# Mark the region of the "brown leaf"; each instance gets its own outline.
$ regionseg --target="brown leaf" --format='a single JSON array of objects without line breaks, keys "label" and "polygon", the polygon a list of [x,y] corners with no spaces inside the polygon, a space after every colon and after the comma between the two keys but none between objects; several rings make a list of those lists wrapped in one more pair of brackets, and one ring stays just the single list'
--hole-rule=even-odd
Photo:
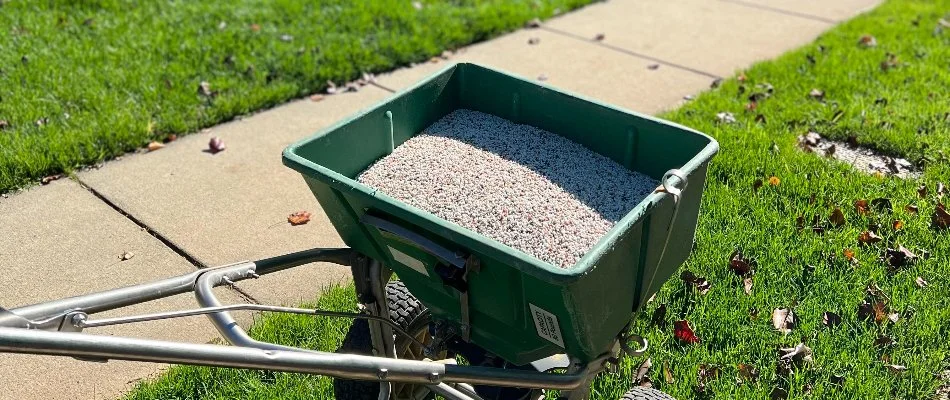
[{"label": "brown leaf", "polygon": [[878,44],[876,40],[873,36],[869,35],[864,35],[860,37],[859,42],[858,42],[860,46],[865,47],[874,47]]},{"label": "brown leaf", "polygon": [[655,70],[659,69],[660,65],[661,64],[651,64],[647,66],[647,69],[651,70]]},{"label": "brown leaf", "polygon": [[840,315],[829,311],[823,313],[822,318],[822,324],[828,327],[831,328],[838,326],[842,322]]},{"label": "brown leaf", "polygon": [[309,97],[311,101],[316,102],[318,102],[324,100],[325,96],[321,94],[314,94]]},{"label": "brown leaf", "polygon": [[212,137],[209,142],[209,147],[208,151],[212,154],[216,154],[226,149],[226,145],[224,144],[223,140],[218,137]]},{"label": "brown leaf", "polygon": [[754,270],[758,263],[753,259],[745,257],[740,250],[736,249],[730,256],[729,267],[734,273],[740,276],[745,276],[754,273]]},{"label": "brown leaf", "polygon": [[926,198],[928,193],[928,190],[926,184],[922,184],[918,187],[917,192],[919,197],[922,198]]},{"label": "brown leaf", "polygon": [[817,100],[821,100],[823,99],[825,94],[822,90],[815,88],[809,92],[809,97],[810,97]]},{"label": "brown leaf", "polygon": [[155,151],[161,149],[165,147],[165,145],[160,142],[155,141],[151,142],[147,145],[148,152],[149,151]]},{"label": "brown leaf", "polygon": [[843,254],[847,260],[853,262],[855,259],[855,253],[853,249],[847,248],[843,250]]},{"label": "brown leaf", "polygon": [[919,206],[908,204],[909,205],[905,206],[905,211],[911,214],[917,214],[919,210],[918,207]]},{"label": "brown leaf", "polygon": [[130,252],[126,252],[119,256],[120,261],[126,261],[131,259],[134,257],[134,253]]},{"label": "brown leaf", "polygon": [[654,311],[651,320],[654,325],[663,329],[666,325],[666,317],[667,309],[666,304],[660,304]]},{"label": "brown leaf", "polygon": [[762,179],[755,179],[752,185],[753,191],[756,192],[763,186],[763,182]]},{"label": "brown leaf", "polygon": [[833,384],[833,385],[837,385],[840,386],[844,384],[845,380],[846,379],[844,375],[840,374],[834,374],[829,377],[829,382]]},{"label": "brown leaf", "polygon": [[305,224],[310,221],[311,213],[304,211],[299,211],[289,215],[287,219],[290,224],[294,226]]},{"label": "brown leaf", "polygon": [[839,227],[843,226],[846,222],[845,217],[842,211],[839,207],[835,207],[834,211],[832,213],[829,218],[831,222],[834,226]]},{"label": "brown leaf", "polygon": [[663,373],[666,384],[671,385],[675,383],[675,380],[671,372],[668,361],[664,361],[663,366]]},{"label": "brown leaf", "polygon": [[211,97],[215,95],[215,92],[211,90],[211,86],[209,82],[205,81],[200,82],[198,92],[198,94],[199,94],[206,97]]},{"label": "brown leaf", "polygon": [[537,78],[537,80],[542,81],[544,81],[548,80],[548,79],[547,75],[543,74],[540,74]]},{"label": "brown leaf", "polygon": [[907,371],[908,367],[901,365],[889,364],[885,364],[885,368],[892,374],[897,375],[899,375]]},{"label": "brown leaf", "polygon": [[777,308],[773,310],[772,317],[772,322],[775,329],[787,335],[795,325],[795,319],[794,312],[787,308]]},{"label": "brown leaf", "polygon": [[804,364],[812,362],[812,350],[803,343],[800,343],[792,348],[780,348],[779,351],[780,356],[779,360],[786,363],[790,366],[800,366]]},{"label": "brown leaf", "polygon": [[740,82],[744,82],[748,80],[746,74],[742,73],[737,77],[737,81]]},{"label": "brown leaf", "polygon": [[685,269],[681,274],[681,279],[685,282],[694,286],[699,290],[701,294],[705,295],[709,290],[712,284],[702,277],[700,277]]},{"label": "brown leaf", "polygon": [[60,179],[64,177],[64,175],[62,174],[55,174],[53,175],[47,176],[41,179],[41,184],[43,185],[47,185],[52,182]]},{"label": "brown leaf", "polygon": [[718,365],[701,363],[697,372],[698,378],[699,383],[706,383],[711,380],[718,378],[721,371]]},{"label": "brown leaf", "polygon": [[892,226],[893,230],[898,231],[902,230],[904,227],[904,222],[901,220],[895,220],[892,222]]},{"label": "brown leaf", "polygon": [[10,123],[6,120],[0,120],[0,130],[2,130],[6,129],[10,127]]},{"label": "brown leaf", "polygon": [[942,182],[938,182],[936,188],[936,193],[938,197],[938,198],[942,198],[944,194],[946,189],[944,184]]},{"label": "brown leaf", "polygon": [[900,244],[897,249],[892,249],[890,248],[886,249],[884,259],[892,270],[896,270],[907,265],[912,263],[918,259],[918,256]]},{"label": "brown leaf", "polygon": [[803,215],[799,215],[796,219],[796,226],[798,230],[802,230],[804,228],[805,224],[805,218]]},{"label": "brown leaf", "polygon": [[699,343],[700,340],[693,330],[689,325],[689,322],[685,320],[679,320],[674,322],[674,336],[679,340],[684,343],[691,344]]},{"label": "brown leaf", "polygon": [[819,133],[809,131],[802,139],[803,143],[809,146],[816,147],[822,139],[821,135]]},{"label": "brown leaf", "polygon": [[759,123],[766,123],[766,117],[762,114],[757,114],[755,118],[754,117],[754,122]]},{"label": "brown leaf", "polygon": [[875,346],[880,347],[886,347],[894,344],[894,340],[890,337],[886,335],[879,335],[875,340],[874,342]]},{"label": "brown leaf", "polygon": [[770,394],[770,400],[785,400],[788,398],[788,394],[786,390],[780,387],[775,387]]},{"label": "brown leaf", "polygon": [[538,28],[540,27],[542,23],[540,19],[538,18],[534,18],[525,23],[525,27],[530,28]]},{"label": "brown leaf", "polygon": [[752,288],[753,284],[753,281],[751,277],[747,277],[743,279],[744,290],[745,294],[750,295],[751,295]]},{"label": "brown leaf", "polygon": [[536,45],[540,43],[540,38],[536,37],[533,37],[529,38],[527,43],[530,45]]},{"label": "brown leaf", "polygon": [[750,102],[745,105],[745,110],[750,112],[755,110],[757,107],[757,103],[754,101]]},{"label": "brown leaf", "polygon": [[919,275],[915,280],[916,285],[920,288],[924,288],[930,285],[929,284],[929,283],[921,277]]},{"label": "brown leaf", "polygon": [[176,134],[170,134],[166,137],[165,142],[167,143],[176,141],[177,139],[178,138]]},{"label": "brown leaf", "polygon": [[781,180],[776,176],[772,176],[768,179],[768,183],[772,186],[776,186],[780,184]]},{"label": "brown leaf", "polygon": [[866,288],[866,293],[870,296],[876,299],[885,299],[885,300],[889,299],[887,295],[874,283],[869,283]]},{"label": "brown leaf", "polygon": [[890,312],[889,308],[885,301],[881,300],[875,300],[872,302],[865,301],[858,305],[857,317],[860,319],[868,321],[872,321],[878,324],[882,324],[889,321],[892,322],[896,322],[899,318],[899,314]]},{"label": "brown leaf", "polygon": [[947,229],[950,225],[950,213],[948,213],[943,204],[939,203],[935,206],[935,210],[931,217],[931,223],[933,227],[942,230]]},{"label": "brown leaf", "polygon": [[253,23],[255,24],[251,24],[250,27],[251,31],[255,32],[259,32],[261,30],[261,26],[259,24]]},{"label": "brown leaf", "polygon": [[738,371],[738,376],[740,381],[749,382],[754,382],[760,377],[760,372],[754,367],[747,364],[741,363],[737,365]]},{"label": "brown leaf", "polygon": [[879,242],[883,239],[872,231],[863,231],[858,237],[858,242],[861,244],[871,244]]},{"label": "brown leaf", "polygon": [[593,40],[598,41],[603,41],[605,38],[605,34],[603,33],[599,33],[594,36]]},{"label": "brown leaf", "polygon": [[870,204],[873,209],[878,212],[893,212],[893,208],[890,199],[884,198],[877,198],[872,200],[871,200]]},{"label": "brown leaf", "polygon": [[867,200],[861,199],[854,202],[855,207],[859,214],[864,215],[869,214],[870,210],[869,204]]},{"label": "brown leaf", "polygon": [[640,366],[637,371],[637,374],[634,381],[635,384],[642,387],[652,387],[652,383],[648,375],[649,371],[652,367],[652,362],[650,358],[647,358]]}]

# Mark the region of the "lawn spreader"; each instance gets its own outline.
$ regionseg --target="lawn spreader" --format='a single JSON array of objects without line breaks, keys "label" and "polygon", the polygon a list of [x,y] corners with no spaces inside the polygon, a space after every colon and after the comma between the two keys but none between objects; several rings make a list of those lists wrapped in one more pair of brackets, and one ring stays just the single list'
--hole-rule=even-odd
[{"label": "lawn spreader", "polygon": [[[206,269],[164,280],[0,311],[0,351],[73,357],[89,361],[124,360],[293,372],[333,377],[337,399],[423,399],[439,395],[447,399],[536,399],[555,389],[563,399],[587,399],[594,376],[617,365],[620,356],[640,356],[647,350],[646,340],[628,331],[633,316],[686,259],[691,250],[709,161],[719,148],[715,140],[691,129],[603,104],[477,65],[456,64],[364,111],[285,149],[283,163],[301,173],[348,248],[311,250]],[[547,130],[571,140],[630,169],[658,180],[662,184],[614,225],[574,266],[563,269],[411,206],[356,181],[359,173],[446,114],[463,107]],[[329,262],[351,267],[360,313],[248,304],[222,305],[211,289],[315,262]],[[340,349],[335,354],[254,341],[228,313],[237,309],[355,319]],[[182,343],[86,334],[83,329],[205,314],[231,346]],[[151,314],[96,319],[93,314],[193,291],[200,308]],[[624,399],[661,399],[669,397],[654,389],[633,387]]]}]

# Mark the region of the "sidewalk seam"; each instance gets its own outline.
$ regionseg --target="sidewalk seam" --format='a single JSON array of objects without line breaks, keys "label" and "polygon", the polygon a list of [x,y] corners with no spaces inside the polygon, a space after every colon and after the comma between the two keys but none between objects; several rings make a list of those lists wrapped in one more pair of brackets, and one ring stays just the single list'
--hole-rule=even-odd
[{"label": "sidewalk seam", "polygon": [[720,1],[739,5],[785,15],[797,17],[830,24],[833,25],[842,21],[810,14],[768,6],[769,5],[758,4],[741,0],[718,0]]},{"label": "sidewalk seam", "polygon": [[638,58],[647,60],[670,67],[705,76],[714,79],[722,79],[723,77],[718,75],[658,58],[601,42],[597,41],[593,41],[589,39],[573,33],[546,26],[541,26],[540,29],[574,39],[582,42],[599,46],[631,56]]},{"label": "sidewalk seam", "polygon": [[[143,222],[126,211],[110,200],[105,196],[87,184],[76,176],[75,180],[79,186],[134,224],[155,239],[162,243],[164,246],[177,254],[197,269],[204,269],[208,267],[191,254],[176,245],[170,240],[151,228]],[[245,300],[257,304],[261,303],[251,295],[240,288],[235,284],[230,284],[226,286],[235,291]]]}]

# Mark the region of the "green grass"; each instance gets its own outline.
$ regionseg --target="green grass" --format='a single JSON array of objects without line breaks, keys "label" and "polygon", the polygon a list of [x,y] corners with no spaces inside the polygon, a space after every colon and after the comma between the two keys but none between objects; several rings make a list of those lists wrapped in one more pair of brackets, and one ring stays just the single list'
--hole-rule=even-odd
[{"label": "green grass", "polygon": [[[190,132],[327,88],[328,79],[338,84],[355,79],[363,72],[379,72],[428,58],[446,49],[485,39],[519,27],[530,18],[551,16],[556,10],[567,11],[592,0],[486,0],[424,1],[420,11],[408,0],[373,0],[269,1],[259,0],[211,1],[55,1],[1,0],[0,5],[0,119],[9,125],[0,129],[0,194],[52,174],[65,172],[123,154],[170,135]],[[198,89],[201,82],[208,81],[215,97],[199,96]]]},{"label": "green grass", "polygon": [[[767,399],[776,386],[787,388],[790,398],[855,399],[890,398],[929,399],[941,383],[937,375],[950,367],[950,232],[932,229],[929,218],[938,200],[934,194],[937,181],[950,182],[950,165],[941,157],[950,144],[950,31],[934,33],[939,20],[950,8],[950,1],[893,0],[834,29],[806,47],[745,70],[746,82],[731,79],[664,117],[714,135],[723,147],[710,169],[697,236],[698,247],[684,267],[712,281],[712,289],[704,296],[674,277],[634,321],[633,330],[649,338],[654,369],[649,374],[657,387],[681,399],[702,397]],[[326,379],[176,366],[161,380],[143,385],[130,398],[226,398],[247,386],[250,398],[325,398]],[[855,135],[859,142],[927,165],[919,181],[869,176],[796,149],[796,136],[811,130],[840,139]],[[331,350],[342,334],[342,325],[320,325],[305,318],[267,317],[254,329],[258,337],[273,338],[275,332],[325,340],[318,347]],[[891,306],[902,316],[895,325],[876,325],[858,320],[856,309],[869,283],[877,284],[891,299]],[[776,373],[778,346],[792,346],[804,341],[814,352],[814,363],[783,378]],[[594,399],[616,399],[625,391],[640,360],[626,360],[619,376],[604,375],[594,383]],[[687,319],[703,342],[692,345],[678,343],[670,329],[659,329],[649,322],[658,304],[668,305],[667,321]],[[727,268],[729,255],[736,247],[758,260],[751,296],[743,293],[741,280]],[[848,223],[821,234],[796,229],[797,215],[828,217],[836,206],[843,210]],[[887,244],[901,244],[927,257],[892,274],[880,258]],[[793,307],[800,323],[786,336],[772,329],[770,314],[776,307]],[[891,198],[895,211],[860,216],[853,206],[855,199]],[[774,86],[774,93],[753,112],[745,112],[749,94],[764,82]],[[884,241],[870,246],[857,245],[857,236],[871,223],[879,223]],[[718,364],[721,374],[706,383],[706,394],[696,393],[700,364]],[[336,290],[322,296],[321,302],[352,308],[352,293]],[[758,381],[736,384],[739,363],[754,365],[761,373]],[[840,313],[844,323],[833,330],[822,325],[824,311]],[[782,183],[752,191],[753,181],[775,175]],[[900,59],[899,67],[882,72],[880,65],[890,52]],[[909,368],[903,375],[892,375],[885,369],[883,359]],[[878,46],[864,49],[856,43],[863,34],[875,35]],[[873,344],[879,334],[891,335],[896,344],[882,349]],[[717,123],[717,112],[734,112],[737,124]],[[857,264],[849,265],[841,255],[845,248],[855,249]],[[824,103],[807,97],[813,87],[826,91]],[[675,382],[667,385],[660,366],[668,364]],[[922,183],[931,188],[927,198],[919,198],[916,189]],[[906,227],[899,233],[890,228],[894,219],[904,220]],[[828,379],[837,373],[846,377],[842,386],[833,385]],[[913,281],[921,275],[931,286],[920,290]],[[903,211],[906,204],[919,205],[919,216]],[[292,336],[283,343],[314,344]],[[766,123],[755,122],[756,113],[764,114]],[[750,318],[749,309],[758,309],[758,318]],[[314,385],[325,391],[309,392]]]}]

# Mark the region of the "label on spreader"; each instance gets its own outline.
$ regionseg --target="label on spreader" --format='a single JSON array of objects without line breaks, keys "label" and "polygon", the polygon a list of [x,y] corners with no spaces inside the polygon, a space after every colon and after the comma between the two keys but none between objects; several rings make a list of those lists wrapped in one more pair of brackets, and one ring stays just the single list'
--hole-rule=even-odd
[{"label": "label on spreader", "polygon": [[426,268],[424,263],[419,260],[408,255],[390,246],[387,246],[391,252],[394,259],[398,262],[409,267],[418,272],[428,277],[429,275]]},{"label": "label on spreader", "polygon": [[553,314],[530,303],[529,305],[538,335],[543,338],[563,348],[565,347],[559,326],[557,317]]}]

